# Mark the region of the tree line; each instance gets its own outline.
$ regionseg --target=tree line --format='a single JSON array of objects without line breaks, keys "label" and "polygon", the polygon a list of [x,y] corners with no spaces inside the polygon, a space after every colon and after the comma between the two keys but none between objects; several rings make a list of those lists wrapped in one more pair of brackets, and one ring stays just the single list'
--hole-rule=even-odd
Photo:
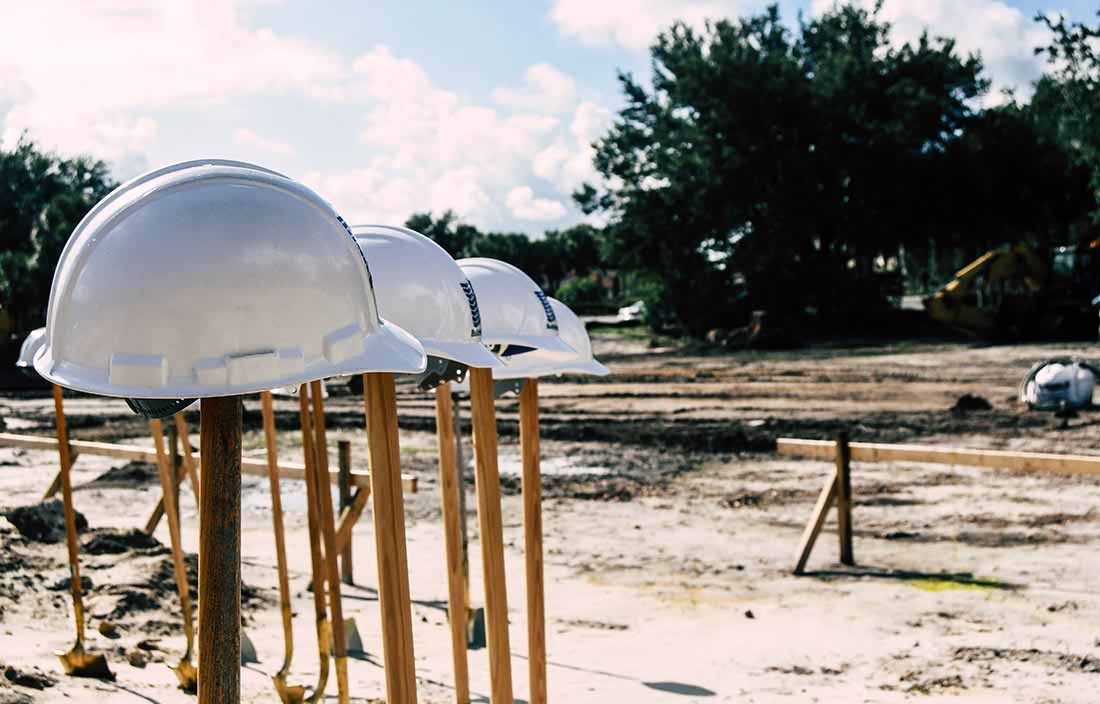
[{"label": "tree line", "polygon": [[[598,183],[585,184],[573,195],[578,205],[607,226],[579,225],[532,238],[520,233],[483,232],[450,213],[417,213],[404,224],[433,238],[454,257],[485,256],[511,261],[571,305],[592,310],[642,298],[653,324],[702,337],[709,329],[742,326],[756,309],[787,325],[849,325],[873,307],[890,305],[901,293],[926,291],[946,281],[957,268],[993,246],[1024,241],[1045,247],[1095,239],[1100,221],[1100,115],[1100,26],[1038,15],[1051,32],[1051,45],[1035,48],[1049,67],[1024,98],[1011,92],[993,96],[980,55],[961,53],[951,38],[926,35],[911,43],[898,43],[880,13],[881,3],[871,10],[843,4],[791,28],[774,5],[758,15],[713,21],[700,31],[678,22],[659,35],[650,49],[652,78],[645,82],[620,72],[623,106],[594,147]],[[23,332],[42,323],[53,269],[65,240],[85,212],[115,186],[106,163],[86,157],[66,158],[42,151],[24,136],[11,150],[0,150],[0,304]]]},{"label": "tree line", "polygon": [[911,43],[894,43],[890,25],[879,18],[881,3],[873,10],[841,5],[790,30],[775,6],[756,16],[713,22],[700,32],[680,23],[661,34],[651,49],[653,79],[647,86],[628,73],[619,76],[626,105],[596,147],[595,165],[604,183],[584,186],[575,196],[584,209],[610,220],[604,232],[609,258],[652,278],[652,309],[693,334],[744,323],[753,308],[796,326],[809,318],[839,327],[908,290],[929,290],[982,251],[1007,242],[1064,243],[1094,237],[1100,179],[1097,64],[1090,42],[1097,30],[1062,20],[1049,21],[1055,43],[1037,49],[1055,62],[1026,102],[1011,93],[992,97],[980,56],[960,53],[953,39],[926,35]]}]

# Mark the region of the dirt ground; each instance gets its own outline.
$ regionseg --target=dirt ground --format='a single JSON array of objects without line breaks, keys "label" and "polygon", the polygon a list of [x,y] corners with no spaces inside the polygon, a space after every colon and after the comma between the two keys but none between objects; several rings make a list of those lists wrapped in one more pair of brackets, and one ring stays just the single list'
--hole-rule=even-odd
[{"label": "dirt ground", "polygon": [[[771,453],[776,437],[828,438],[845,428],[858,440],[1100,454],[1100,422],[1086,413],[1061,430],[1051,416],[1028,412],[1014,401],[1016,386],[1033,361],[1053,355],[1090,354],[1090,347],[1063,345],[980,346],[960,343],[841,344],[786,352],[717,353],[654,345],[628,331],[595,334],[596,350],[615,375],[599,380],[573,378],[542,383],[549,698],[555,702],[1098,702],[1100,694],[1100,480],[906,464],[856,464],[853,473],[856,568],[840,568],[834,524],[830,519],[803,578],[791,575],[800,536],[830,465],[779,458]],[[37,503],[58,465],[51,453],[0,447],[0,555],[0,702],[186,702],[169,668],[184,646],[164,521],[152,540],[137,533],[161,491],[152,467],[85,455],[74,466],[75,502],[88,524],[81,537],[91,649],[108,654],[115,682],[66,678],[51,652],[68,648],[73,638],[64,541],[56,542],[57,512],[10,513]],[[451,702],[453,698],[432,402],[429,396],[400,390],[402,469],[419,477],[420,492],[405,497],[420,702]],[[270,679],[283,656],[267,479],[243,478],[244,626],[261,659],[241,671],[245,702],[275,701]],[[517,700],[528,699],[523,542],[515,398],[499,401],[513,676]],[[369,508],[354,530],[354,586],[344,588],[344,614],[355,618],[367,652],[350,663],[353,702],[384,698],[373,532]],[[315,683],[318,663],[312,621],[304,485],[282,483],[296,616],[293,682]],[[117,401],[74,396],[66,404],[73,437],[150,444],[146,425]],[[361,400],[335,386],[327,403],[330,450],[341,437],[352,441],[354,465],[366,468]],[[0,413],[9,431],[49,435],[54,421],[47,392],[0,395]],[[295,400],[276,401],[281,458],[301,461]],[[474,701],[489,701],[487,653],[483,648],[469,654]],[[258,401],[246,401],[246,454],[264,456]],[[184,548],[197,549],[197,510],[187,487],[181,500]],[[475,516],[470,515],[473,603],[483,604]],[[992,410],[960,413],[949,410],[967,392],[989,400]]]}]

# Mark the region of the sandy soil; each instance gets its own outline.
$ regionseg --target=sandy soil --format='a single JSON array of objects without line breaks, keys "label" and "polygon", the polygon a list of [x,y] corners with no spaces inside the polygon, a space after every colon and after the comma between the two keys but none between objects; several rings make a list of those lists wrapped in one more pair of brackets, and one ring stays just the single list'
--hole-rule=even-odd
[{"label": "sandy soil", "polygon": [[[776,436],[825,437],[847,427],[853,438],[1099,454],[1100,424],[1087,414],[1060,430],[1049,416],[1028,413],[1011,400],[1019,380],[1036,358],[1089,351],[1060,345],[981,347],[956,343],[847,346],[777,353],[704,354],[607,333],[596,337],[597,349],[616,374],[607,380],[569,379],[543,385],[547,602],[551,700],[558,702],[1097,702],[1100,679],[1100,481],[902,464],[859,464],[853,469],[857,568],[839,568],[834,524],[828,524],[804,578],[790,575],[800,534],[830,467],[823,463],[780,460],[769,453]],[[135,535],[160,493],[152,468],[82,456],[74,467],[75,501],[89,526],[81,536],[91,648],[106,653],[117,676],[115,683],[65,678],[51,653],[71,645],[72,629],[64,545],[23,537],[10,519],[0,524],[0,701],[188,702],[166,665],[179,658],[183,642],[164,522],[151,541]],[[453,702],[431,402],[408,390],[400,394],[403,470],[420,476],[420,491],[406,501],[420,701]],[[246,702],[273,701],[270,680],[282,657],[267,480],[246,476],[243,495],[245,624],[262,660],[241,673]],[[513,671],[517,698],[527,699],[522,533],[514,399],[499,403]],[[355,530],[355,582],[345,590],[345,610],[357,623],[368,653],[350,664],[355,701],[384,697],[371,515],[367,511]],[[302,483],[283,483],[295,602],[295,681],[312,684],[317,673]],[[56,456],[0,447],[0,512],[35,504],[56,470]],[[148,443],[145,427],[118,402],[79,396],[66,405],[73,437]],[[46,393],[0,397],[0,413],[11,431],[49,434],[53,415]],[[328,401],[330,440],[351,439],[356,467],[366,465],[361,404],[339,388]],[[277,402],[281,456],[300,461],[294,400]],[[181,501],[185,548],[197,548],[197,516],[193,496],[184,488]],[[483,702],[489,689],[486,650],[471,652],[471,686]],[[257,403],[247,404],[245,452],[263,456]],[[952,414],[949,409],[963,393],[979,394],[993,403],[992,411]],[[482,604],[475,520],[471,516],[474,604]],[[144,654],[143,668],[127,662],[133,652]]]}]

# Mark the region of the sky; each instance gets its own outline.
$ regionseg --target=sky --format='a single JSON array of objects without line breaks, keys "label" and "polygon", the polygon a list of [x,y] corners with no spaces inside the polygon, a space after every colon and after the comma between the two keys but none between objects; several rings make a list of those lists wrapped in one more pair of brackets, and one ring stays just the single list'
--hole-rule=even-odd
[{"label": "sky", "polygon": [[[700,27],[707,18],[736,17],[760,11],[774,0],[467,0],[463,2],[366,0],[0,0],[0,144],[9,149],[24,131],[38,144],[66,155],[89,154],[108,161],[116,178],[124,179],[173,162],[208,157],[240,159],[275,169],[312,187],[353,223],[399,224],[414,212],[451,210],[481,229],[518,231],[537,236],[584,220],[569,195],[582,183],[594,180],[591,143],[605,131],[622,103],[616,71],[649,76],[647,48],[657,33],[677,18]],[[884,0],[883,17],[895,25],[895,42],[913,40],[924,30],[956,37],[962,51],[981,52],[995,93],[1012,86],[1024,95],[1043,67],[1031,49],[1046,42],[1046,31],[1031,19],[1038,13],[1063,13],[1073,19],[1095,23],[1099,0]],[[785,19],[792,24],[830,8],[835,0],[778,0]],[[876,0],[851,0],[870,8]]]}]

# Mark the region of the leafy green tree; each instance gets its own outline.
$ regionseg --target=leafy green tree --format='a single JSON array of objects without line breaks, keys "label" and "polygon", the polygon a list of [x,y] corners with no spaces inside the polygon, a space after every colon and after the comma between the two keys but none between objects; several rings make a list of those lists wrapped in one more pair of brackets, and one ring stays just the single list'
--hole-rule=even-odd
[{"label": "leafy green tree", "polygon": [[456,259],[467,257],[485,257],[498,259],[510,263],[524,271],[547,291],[555,291],[568,276],[578,276],[588,274],[601,266],[599,237],[596,229],[584,224],[564,230],[547,232],[543,238],[535,239],[521,233],[483,232],[472,226],[461,222],[451,210],[436,218],[430,213],[416,213],[406,220],[405,226],[427,236],[444,248]]},{"label": "leafy green tree", "polygon": [[1050,73],[1037,83],[1033,104],[1048,133],[1065,147],[1081,165],[1089,169],[1097,206],[1094,210],[1094,219],[1100,222],[1100,22],[1094,27],[1078,22],[1070,22],[1062,15],[1055,17],[1039,13],[1035,19],[1050,28],[1053,37],[1051,45],[1037,49],[1037,53],[1048,58]]},{"label": "leafy green tree", "polygon": [[456,259],[472,256],[471,249],[472,243],[482,235],[474,226],[463,224],[452,210],[447,210],[440,217],[435,217],[429,212],[414,214],[407,219],[405,226],[430,238],[438,244]]},{"label": "leafy green tree", "polygon": [[605,302],[607,298],[607,293],[602,283],[590,276],[574,278],[566,282],[556,289],[555,297],[572,309],[579,311]]},{"label": "leafy green tree", "polygon": [[[575,196],[582,209],[609,215],[608,242],[614,260],[655,276],[659,307],[672,312],[686,331],[699,336],[713,326],[732,327],[746,320],[749,308],[764,308],[792,320],[810,308],[841,313],[868,302],[849,282],[872,277],[878,262],[894,255],[904,242],[928,238],[934,209],[922,196],[944,162],[942,156],[974,116],[974,100],[987,86],[978,57],[957,55],[953,41],[926,37],[898,48],[890,42],[890,27],[871,12],[844,5],[803,24],[792,34],[774,6],[762,14],[737,21],[715,21],[700,33],[680,23],[660,35],[652,49],[653,81],[648,89],[628,74],[619,75],[626,103],[612,128],[596,144],[595,166],[606,185],[586,185]],[[742,276],[747,284],[748,298],[733,295]]]},{"label": "leafy green tree", "polygon": [[67,159],[40,149],[24,135],[10,151],[0,150],[0,304],[12,318],[16,331],[25,331],[43,323],[51,283],[59,255],[73,229],[88,210],[115,187],[104,162],[84,157]]}]

